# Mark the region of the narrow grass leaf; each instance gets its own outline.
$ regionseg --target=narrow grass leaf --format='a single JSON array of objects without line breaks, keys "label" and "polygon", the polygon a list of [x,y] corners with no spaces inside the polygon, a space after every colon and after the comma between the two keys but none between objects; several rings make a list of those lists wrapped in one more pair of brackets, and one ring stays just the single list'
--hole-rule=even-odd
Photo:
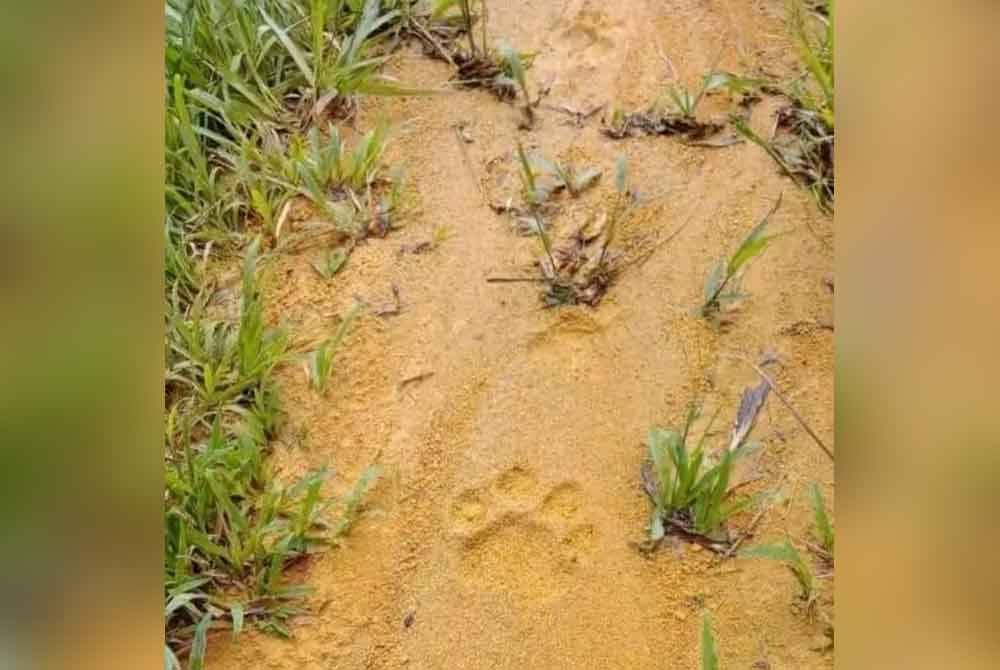
[{"label": "narrow grass leaf", "polygon": [[817,483],[812,483],[810,487],[810,498],[813,509],[816,531],[819,540],[823,549],[831,553],[834,548],[834,532],[826,507],[822,492]]},{"label": "narrow grass leaf", "polygon": [[706,612],[703,617],[701,636],[701,666],[702,670],[719,670],[719,662],[712,628],[710,615]]},{"label": "narrow grass leaf", "polygon": [[315,73],[308,63],[308,59],[295,43],[288,35],[286,31],[279,26],[262,6],[259,10],[263,19],[276,37],[288,53],[305,78],[309,85],[315,87],[316,83],[316,78]]},{"label": "narrow grass leaf", "polygon": [[189,658],[189,670],[204,670],[204,666],[207,643],[207,635],[209,627],[212,623],[213,617],[211,613],[206,613],[199,622],[196,627]]}]

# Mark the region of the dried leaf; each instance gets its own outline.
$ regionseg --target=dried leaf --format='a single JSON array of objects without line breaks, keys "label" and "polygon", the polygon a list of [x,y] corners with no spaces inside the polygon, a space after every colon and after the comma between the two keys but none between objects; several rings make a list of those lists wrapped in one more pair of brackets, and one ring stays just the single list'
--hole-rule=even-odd
[{"label": "dried leaf", "polygon": [[745,389],[734,422],[729,447],[729,451],[734,451],[742,445],[752,428],[759,412],[766,400],[771,388],[768,382],[762,381],[757,387]]}]

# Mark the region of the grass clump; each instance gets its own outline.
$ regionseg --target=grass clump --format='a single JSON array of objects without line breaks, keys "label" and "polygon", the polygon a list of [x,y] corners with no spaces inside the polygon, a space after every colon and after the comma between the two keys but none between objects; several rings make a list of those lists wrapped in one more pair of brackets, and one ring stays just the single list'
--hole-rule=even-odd
[{"label": "grass clump", "polygon": [[[260,261],[269,235],[277,241],[295,198],[304,198],[344,229],[361,236],[387,228],[398,184],[381,176],[385,129],[378,126],[348,150],[333,125],[321,132],[319,124],[352,116],[358,95],[415,93],[380,75],[388,37],[403,27],[411,0],[256,0],[166,0],[165,65],[165,408],[165,660],[167,667],[202,667],[211,630],[227,627],[238,633],[248,622],[281,635],[306,589],[285,582],[285,569],[331,543],[348,528],[375,473],[367,473],[345,502],[341,518],[330,513],[335,502],[324,491],[328,471],[313,472],[298,482],[279,482],[266,461],[284,420],[273,372],[290,360],[290,338],[284,330],[267,324]],[[229,314],[211,267],[243,254],[242,281],[237,288],[238,314]]]},{"label": "grass clump", "polygon": [[705,447],[718,412],[712,416],[701,437],[694,446],[690,445],[690,429],[700,414],[700,409],[693,405],[689,410],[683,431],[653,427],[647,440],[650,458],[644,465],[642,473],[643,487],[654,506],[651,516],[649,538],[651,542],[658,543],[671,531],[693,540],[705,543],[713,549],[724,550],[730,541],[724,524],[730,517],[746,508],[752,502],[748,497],[733,498],[728,490],[734,464],[747,450],[743,444],[733,449],[725,448],[718,457],[712,457]]},{"label": "grass clump", "polygon": [[779,111],[775,135],[769,139],[762,138],[741,119],[734,119],[734,125],[740,133],[764,149],[785,173],[801,186],[809,189],[822,211],[833,214],[835,198],[834,177],[835,115],[834,58],[834,0],[820,0],[807,7],[801,0],[790,2],[788,22],[804,66],[802,74],[784,87],[785,94],[793,101],[792,105]]},{"label": "grass clump", "polygon": [[626,113],[618,108],[613,112],[609,124],[603,130],[604,134],[614,139],[621,139],[637,134],[679,136],[689,142],[698,142],[717,134],[725,128],[726,124],[719,121],[699,118],[697,112],[700,104],[706,95],[724,88],[735,94],[746,93],[754,89],[755,81],[717,70],[713,66],[701,79],[697,90],[693,91],[683,84],[673,83],[668,86],[665,94],[644,112]]},{"label": "grass clump", "polygon": [[[326,214],[325,182],[334,181],[357,192],[368,188],[384,129],[360,142],[371,151],[349,166],[353,156],[334,146],[340,140],[328,130],[329,142],[323,142],[306,126],[351,115],[358,95],[417,94],[377,74],[386,57],[377,54],[387,34],[401,29],[408,0],[383,9],[381,1],[350,2],[323,0],[269,0],[235,3],[224,0],[168,0],[166,7],[166,123],[167,213],[175,228],[184,229],[192,243],[236,241],[245,224],[259,221],[267,231],[277,232],[290,197],[303,194]],[[339,152],[345,164],[330,165],[331,155]]]},{"label": "grass clump", "polygon": [[561,191],[566,191],[574,198],[578,197],[587,189],[597,184],[603,172],[597,167],[585,167],[579,170],[571,164],[564,164],[535,155],[529,155],[518,141],[516,153],[518,172],[521,181],[523,198],[528,209],[535,209],[546,203],[552,195]]},{"label": "grass clump", "polygon": [[753,503],[753,498],[735,495],[729,487],[733,470],[739,460],[756,449],[759,445],[748,441],[757,417],[769,394],[769,385],[764,384],[744,390],[727,443],[714,453],[709,452],[708,443],[719,409],[709,419],[699,440],[692,446],[691,429],[701,415],[701,406],[691,404],[682,431],[653,427],[647,441],[650,456],[641,469],[642,487],[653,505],[647,548],[656,548],[666,535],[671,532],[728,555],[733,551],[726,524],[727,520]]},{"label": "grass clump", "polygon": [[348,258],[348,252],[343,247],[332,248],[325,251],[320,259],[311,264],[319,276],[328,281],[338,274],[344,267]]},{"label": "grass clump", "polygon": [[762,253],[777,235],[766,235],[768,223],[780,206],[782,199],[780,195],[772,208],[759,224],[753,228],[730,257],[719,262],[706,279],[703,291],[703,302],[699,309],[701,315],[707,318],[717,320],[724,307],[744,297],[739,288],[739,283],[744,267]]},{"label": "grass clump", "polygon": [[[269,328],[264,323],[262,290],[257,279],[257,260],[259,241],[255,241],[247,251],[243,266],[241,309],[238,321],[215,320],[205,317],[204,293],[183,313],[179,304],[172,302],[167,324],[167,366],[166,383],[168,400],[173,400],[173,407],[196,423],[207,424],[216,415],[235,412],[239,407],[260,405],[261,398],[271,393],[269,378],[275,367],[286,360],[289,344],[287,336],[280,328]],[[272,425],[269,416],[260,415],[262,425]]]},{"label": "grass clump", "polygon": [[392,217],[399,212],[399,194],[402,187],[402,172],[384,174],[382,159],[387,145],[388,131],[385,123],[379,123],[376,127],[364,134],[351,150],[345,145],[337,128],[331,124],[324,139],[314,127],[305,138],[293,135],[284,149],[278,149],[268,157],[269,163],[282,178],[276,182],[292,187],[297,195],[306,198],[339,232],[358,240],[371,235],[382,237],[392,228]]},{"label": "grass clump", "polygon": [[[500,100],[514,101],[520,91],[524,98],[524,125],[530,127],[534,122],[534,111],[527,84],[526,70],[531,66],[534,55],[518,51],[505,44],[495,50],[488,47],[488,4],[486,0],[435,0],[426,21],[417,21],[415,35],[424,41],[430,54],[448,61],[456,70],[456,83],[469,88],[483,88],[489,90]],[[480,30],[477,38],[475,27],[478,21]],[[463,34],[468,47],[461,44]]]},{"label": "grass clump", "polygon": [[[616,184],[617,192],[614,205],[609,212],[602,213],[576,230],[562,246],[554,247],[538,212],[533,212],[527,219],[532,233],[536,234],[543,248],[544,255],[539,264],[545,289],[542,298],[546,307],[582,304],[594,307],[600,302],[620,270],[618,255],[608,250],[615,240],[618,226],[635,201],[628,187],[627,164],[623,156],[618,162]],[[575,170],[553,165],[552,170],[557,175],[562,172],[559,179],[571,182],[577,191],[596,181],[600,175],[600,171],[588,170],[578,174]],[[537,183],[525,177],[525,187],[534,189],[533,193],[546,192]],[[519,146],[524,174],[530,175],[532,169]],[[558,187],[572,191],[565,181]]]},{"label": "grass clump", "polygon": [[[178,287],[184,276],[179,269],[168,305],[165,450],[165,561],[164,604],[167,666],[178,668],[186,655],[190,667],[201,667],[210,631],[225,626],[238,633],[249,620],[269,631],[287,635],[286,620],[299,611],[297,603],[308,589],[284,582],[285,568],[330,544],[344,521],[333,523],[328,513],[334,501],[321,492],[329,472],[317,471],[290,485],[276,479],[267,464],[267,453],[281,423],[280,403],[272,377],[274,370],[288,359],[289,341],[283,330],[265,325],[264,298],[258,270],[259,241],[252,242],[244,258],[239,317],[233,320],[206,318],[204,289],[186,304]],[[357,514],[356,503],[347,514]]]},{"label": "grass clump", "polygon": [[522,109],[524,115],[523,128],[530,128],[534,126],[535,118],[532,100],[528,88],[525,63],[523,61],[522,54],[504,42],[500,47],[499,54],[503,77],[511,80],[516,84],[524,99],[524,105]]}]

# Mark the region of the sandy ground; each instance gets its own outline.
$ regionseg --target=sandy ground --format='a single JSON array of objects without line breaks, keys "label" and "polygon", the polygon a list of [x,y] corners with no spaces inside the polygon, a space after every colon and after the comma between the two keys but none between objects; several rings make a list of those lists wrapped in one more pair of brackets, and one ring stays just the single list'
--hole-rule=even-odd
[{"label": "sandy ground", "polygon": [[[409,165],[411,211],[402,230],[360,246],[336,280],[324,283],[309,266],[319,249],[280,258],[272,265],[271,314],[301,336],[328,334],[357,295],[374,306],[390,302],[396,285],[403,310],[395,317],[362,317],[346,342],[328,397],[317,397],[294,365],[281,374],[288,423],[275,459],[289,477],[329,463],[337,467],[336,490],[345,491],[365,467],[376,462],[384,472],[362,519],[344,545],[315,561],[303,576],[317,591],[311,615],[298,620],[290,642],[250,631],[233,644],[222,634],[210,646],[209,668],[439,669],[696,668],[701,611],[711,610],[724,668],[830,668],[833,655],[815,650],[824,628],[793,609],[798,587],[781,565],[734,559],[719,566],[704,549],[676,543],[645,559],[633,546],[645,537],[649,506],[638,485],[644,438],[651,425],[679,425],[689,401],[698,396],[729,420],[754,373],[725,355],[778,352],[777,382],[816,431],[833,442],[833,295],[825,281],[833,272],[832,221],[819,215],[808,195],[780,176],[762,150],[746,144],[720,149],[692,148],[666,137],[612,141],[600,133],[600,114],[578,128],[566,114],[542,108],[536,129],[519,132],[517,111],[480,90],[433,97],[364,101],[359,128],[385,115],[397,129],[389,158]],[[538,52],[531,85],[552,84],[546,103],[586,109],[605,102],[636,110],[660,95],[672,68],[691,87],[722,51],[720,67],[742,72],[757,66],[784,76],[796,62],[784,35],[782,2],[739,0],[633,0],[626,2],[508,0],[491,3],[491,36]],[[652,248],[688,221],[688,225],[644,264],[629,267],[598,308],[541,309],[537,288],[530,284],[487,284],[487,275],[528,273],[540,252],[537,240],[517,236],[508,220],[487,208],[477,181],[489,195],[512,189],[512,154],[518,138],[544,156],[605,168],[604,180],[551,219],[557,237],[608,205],[616,156],[626,154],[635,188],[652,198],[626,222],[618,246],[626,252]],[[753,434],[766,446],[743,476],[757,479],[748,492],[784,486],[789,501],[773,508],[757,530],[760,539],[807,538],[811,522],[805,487],[816,480],[833,503],[833,466],[772,396]],[[752,294],[723,334],[693,316],[707,271],[759,220],[782,190],[786,199],[772,226],[787,232],[748,272],[744,286]],[[447,65],[427,59],[415,44],[395,57],[389,71],[407,83],[435,87],[449,77]],[[426,240],[442,225],[450,236],[427,255],[400,254],[400,246]],[[752,125],[768,133],[778,100],[766,100],[754,109]],[[473,139],[464,156],[453,127],[462,121]],[[832,612],[832,584],[824,582],[824,608]],[[723,100],[708,100],[706,111],[722,110]]]}]

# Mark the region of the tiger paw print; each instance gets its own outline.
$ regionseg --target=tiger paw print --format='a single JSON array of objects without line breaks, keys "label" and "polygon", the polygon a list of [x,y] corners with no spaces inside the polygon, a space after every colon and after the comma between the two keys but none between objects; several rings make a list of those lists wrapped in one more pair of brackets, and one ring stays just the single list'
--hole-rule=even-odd
[{"label": "tiger paw print", "polygon": [[463,491],[452,501],[450,512],[452,531],[455,538],[463,580],[472,588],[521,601],[549,601],[570,589],[580,568],[586,565],[595,545],[595,528],[588,523],[584,507],[585,499],[579,485],[573,482],[561,483],[550,489],[543,490],[533,472],[527,468],[516,466],[507,470],[488,485]]}]

